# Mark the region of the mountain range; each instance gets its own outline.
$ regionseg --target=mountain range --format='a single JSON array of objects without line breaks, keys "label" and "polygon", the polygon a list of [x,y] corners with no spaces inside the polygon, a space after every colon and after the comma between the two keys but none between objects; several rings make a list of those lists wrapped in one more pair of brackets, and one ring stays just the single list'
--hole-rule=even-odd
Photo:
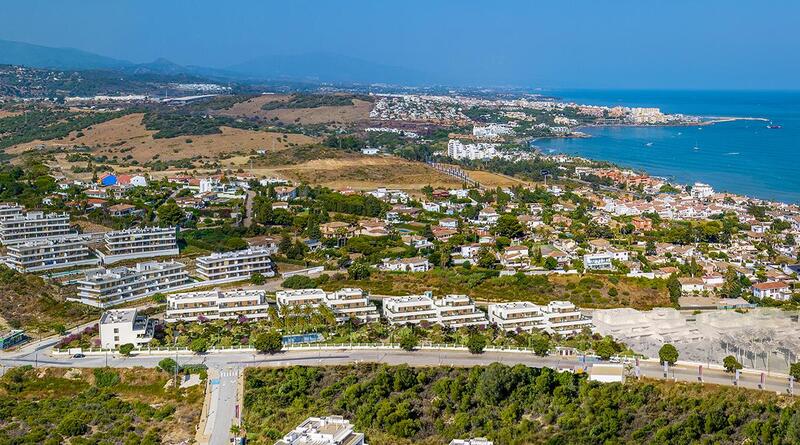
[{"label": "mountain range", "polygon": [[147,63],[135,63],[72,48],[58,48],[5,40],[0,40],[0,64],[64,70],[115,70],[137,74],[147,73],[173,75],[184,74],[217,79],[256,82],[274,80],[320,83],[383,83],[416,84],[431,83],[435,80],[428,74],[410,69],[380,64],[356,58],[327,53],[312,53],[289,55],[265,55],[221,69],[208,67],[180,65],[163,58]]}]

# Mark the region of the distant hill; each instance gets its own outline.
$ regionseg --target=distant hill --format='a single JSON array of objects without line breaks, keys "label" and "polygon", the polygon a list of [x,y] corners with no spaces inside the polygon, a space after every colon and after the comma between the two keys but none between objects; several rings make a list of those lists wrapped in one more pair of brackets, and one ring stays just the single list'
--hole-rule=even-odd
[{"label": "distant hill", "polygon": [[228,67],[228,71],[240,73],[247,76],[273,80],[295,80],[319,82],[394,83],[418,83],[431,80],[429,75],[410,69],[375,63],[356,58],[326,53],[308,53],[297,55],[267,55]]},{"label": "distant hill", "polygon": [[108,57],[73,48],[57,48],[0,39],[0,65],[19,65],[37,68],[68,70],[112,70],[135,74],[187,75],[221,79],[259,81],[271,80],[319,83],[329,82],[340,83],[390,83],[417,84],[435,81],[430,75],[410,69],[376,63],[356,58],[326,53],[311,53],[296,55],[266,55],[222,69],[194,66],[183,66],[163,58],[147,63],[136,64],[129,61]]},{"label": "distant hill", "polygon": [[119,69],[133,65],[132,63],[72,48],[57,48],[12,41],[0,40],[0,64],[13,65],[21,65],[38,68],[86,70],[84,69]]}]

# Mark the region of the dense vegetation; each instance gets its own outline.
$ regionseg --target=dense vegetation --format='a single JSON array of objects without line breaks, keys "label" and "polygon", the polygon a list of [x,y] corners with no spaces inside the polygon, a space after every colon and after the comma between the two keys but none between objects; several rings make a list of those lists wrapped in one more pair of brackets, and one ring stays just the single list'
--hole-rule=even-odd
[{"label": "dense vegetation", "polygon": [[179,136],[198,135],[221,134],[220,126],[227,126],[236,128],[251,129],[257,129],[258,125],[253,123],[226,117],[215,117],[181,113],[151,112],[145,114],[142,122],[147,130],[156,131],[152,138],[170,138]]},{"label": "dense vegetation", "polygon": [[353,105],[353,99],[357,96],[349,95],[315,94],[296,94],[286,101],[273,101],[265,103],[262,107],[263,110],[288,109],[293,109],[316,108],[326,106],[349,106]]},{"label": "dense vegetation", "polygon": [[485,436],[498,444],[628,444],[751,443],[790,444],[800,442],[800,407],[795,403],[772,395],[720,387],[666,383],[636,382],[625,384],[597,384],[572,373],[516,366],[493,364],[487,367],[414,369],[404,366],[365,365],[329,368],[251,369],[246,373],[245,426],[252,443],[269,444],[308,416],[342,415],[354,422],[356,429],[365,433],[372,444],[443,444],[454,438]]},{"label": "dense vegetation", "polygon": [[125,115],[129,111],[111,112],[94,112],[90,113],[72,112],[62,109],[41,108],[27,111],[23,114],[0,118],[0,149],[36,140],[50,140],[68,136],[71,132],[80,130]]},{"label": "dense vegetation", "polygon": [[173,443],[193,438],[195,425],[199,419],[203,391],[201,386],[178,391],[173,390],[165,391],[163,387],[169,377],[166,373],[142,369],[117,371],[109,369],[81,370],[37,369],[27,366],[8,370],[0,381],[0,444],[37,444],[54,445],[67,443],[74,444],[146,444]]},{"label": "dense vegetation", "polygon": [[65,302],[62,293],[62,289],[48,283],[39,276],[19,273],[5,266],[0,266],[0,325],[4,319],[11,327],[26,329],[30,334],[55,332],[70,326],[99,316],[99,311],[95,308],[74,302]]}]

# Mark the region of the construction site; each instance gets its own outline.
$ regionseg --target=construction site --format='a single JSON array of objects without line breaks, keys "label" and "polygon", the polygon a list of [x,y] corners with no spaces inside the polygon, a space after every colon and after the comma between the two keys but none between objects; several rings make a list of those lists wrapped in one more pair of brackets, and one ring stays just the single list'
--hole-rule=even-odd
[{"label": "construction site", "polygon": [[669,343],[675,346],[679,352],[681,360],[721,364],[725,356],[732,355],[746,367],[778,372],[788,372],[789,365],[797,361],[797,354],[800,349],[800,325],[797,313],[768,308],[761,308],[744,311],[723,310],[700,312],[687,312],[669,308],[659,308],[648,311],[639,311],[628,308],[593,311],[593,322],[598,333],[611,336],[627,345],[633,350],[648,357],[658,357],[658,352],[663,344]]}]

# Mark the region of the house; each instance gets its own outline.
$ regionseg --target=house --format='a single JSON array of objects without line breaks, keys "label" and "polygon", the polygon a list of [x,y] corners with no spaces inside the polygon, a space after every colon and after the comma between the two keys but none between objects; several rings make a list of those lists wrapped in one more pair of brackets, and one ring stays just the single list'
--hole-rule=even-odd
[{"label": "house", "polygon": [[458,222],[456,219],[450,218],[444,218],[439,221],[439,226],[444,228],[453,229],[457,229],[458,227]]},{"label": "house", "polygon": [[427,272],[432,267],[426,258],[418,257],[414,257],[410,258],[403,258],[395,260],[384,259],[381,269],[388,271],[415,272]]},{"label": "house", "polygon": [[137,347],[143,346],[150,342],[153,338],[156,319],[149,319],[145,316],[139,316],[136,309],[118,309],[116,310],[110,310],[104,313],[101,318],[99,324],[101,347],[105,349],[115,349],[124,344],[131,344]]},{"label": "house", "polygon": [[373,156],[379,154],[380,150],[378,148],[370,147],[366,147],[361,149],[362,154],[370,156]]},{"label": "house", "polygon": [[389,233],[384,222],[376,220],[363,220],[359,222],[359,226],[356,230],[357,235],[376,237],[388,236]]},{"label": "house", "polygon": [[326,223],[320,225],[320,230],[321,234],[325,237],[331,238],[335,237],[340,238],[349,238],[355,235],[355,229],[347,223],[339,221],[333,221]]},{"label": "house", "polygon": [[274,191],[276,196],[276,200],[281,201],[288,201],[297,198],[297,188],[288,186],[279,186],[274,188]]},{"label": "house", "polygon": [[500,263],[507,269],[517,269],[526,267],[530,265],[529,250],[527,246],[522,245],[508,246],[499,257]]},{"label": "house", "polygon": [[453,236],[459,233],[458,230],[436,226],[431,229],[434,236],[438,241],[446,242]]},{"label": "house", "polygon": [[277,445],[366,445],[364,433],[355,432],[349,421],[344,419],[340,416],[330,416],[328,417],[310,417],[281,439],[274,444]]},{"label": "house", "polygon": [[699,293],[705,291],[705,284],[702,278],[688,277],[679,277],[678,280],[681,286],[681,290],[683,294],[694,293]]},{"label": "house", "polygon": [[108,203],[109,202],[104,199],[96,198],[89,198],[86,200],[86,204],[87,208],[95,209],[104,208]]},{"label": "house", "polygon": [[117,176],[111,173],[108,173],[103,175],[99,178],[99,182],[101,186],[112,186],[117,184]]},{"label": "house", "polygon": [[434,247],[434,244],[423,237],[418,235],[403,235],[401,238],[404,244],[408,245],[417,249],[421,249],[430,248]]},{"label": "house", "polygon": [[587,254],[583,256],[584,269],[588,270],[613,270],[614,267],[612,263],[613,256],[608,253],[597,253],[593,254]]},{"label": "house", "polygon": [[771,281],[773,282],[755,283],[751,288],[753,297],[761,299],[769,298],[781,301],[786,301],[790,299],[792,295],[790,287],[787,283],[780,281]]},{"label": "house", "polygon": [[478,221],[485,224],[492,225],[496,223],[499,218],[499,215],[496,210],[492,207],[485,207],[479,212],[478,217]]},{"label": "house", "polygon": [[108,211],[111,216],[120,217],[131,215],[137,212],[137,210],[135,206],[127,204],[117,204],[108,208]]},{"label": "house", "polygon": [[117,176],[117,185],[128,187],[147,187],[147,179],[142,175],[136,174],[134,175],[122,174]]}]

